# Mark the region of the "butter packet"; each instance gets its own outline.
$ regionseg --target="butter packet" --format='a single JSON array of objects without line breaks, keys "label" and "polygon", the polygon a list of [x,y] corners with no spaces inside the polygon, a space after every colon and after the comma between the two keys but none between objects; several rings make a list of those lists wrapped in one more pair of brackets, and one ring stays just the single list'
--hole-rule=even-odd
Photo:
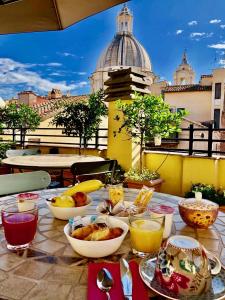
[{"label": "butter packet", "polygon": [[147,207],[147,206],[149,203],[152,197],[154,190],[153,188],[150,188],[146,186],[143,186],[136,198],[134,202],[134,206],[135,205],[138,207]]}]

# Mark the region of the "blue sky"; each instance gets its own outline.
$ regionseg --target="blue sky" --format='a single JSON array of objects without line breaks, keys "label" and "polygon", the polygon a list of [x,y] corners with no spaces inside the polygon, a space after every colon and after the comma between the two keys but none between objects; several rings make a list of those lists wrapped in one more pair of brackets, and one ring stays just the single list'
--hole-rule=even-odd
[{"label": "blue sky", "polygon": [[[76,24],[63,31],[6,35],[0,36],[0,96],[5,99],[16,96],[18,91],[30,89],[44,96],[53,87],[60,88],[65,92],[70,90],[72,94],[83,94],[88,93],[90,89],[88,77],[95,69],[98,58],[103,50],[112,39],[116,29],[115,17],[122,6],[118,6],[91,17]],[[188,60],[196,72],[196,82],[201,74],[209,74],[213,68],[225,66],[225,0],[132,0],[128,4],[134,15],[134,35],[142,44],[150,56],[154,72],[162,78],[172,82],[172,74],[180,62],[183,51],[187,49]]]}]

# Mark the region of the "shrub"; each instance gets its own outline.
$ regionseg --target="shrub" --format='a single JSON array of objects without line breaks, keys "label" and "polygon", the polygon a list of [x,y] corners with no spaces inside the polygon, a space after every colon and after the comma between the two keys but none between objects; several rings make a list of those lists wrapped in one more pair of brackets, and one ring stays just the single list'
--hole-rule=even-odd
[{"label": "shrub", "polygon": [[201,192],[202,194],[203,199],[207,199],[216,203],[221,206],[224,205],[225,205],[225,190],[221,189],[216,189],[213,185],[209,185],[201,183],[194,183],[196,184],[192,184],[190,191],[186,192],[185,194],[185,198],[191,198],[195,197],[195,192]]}]

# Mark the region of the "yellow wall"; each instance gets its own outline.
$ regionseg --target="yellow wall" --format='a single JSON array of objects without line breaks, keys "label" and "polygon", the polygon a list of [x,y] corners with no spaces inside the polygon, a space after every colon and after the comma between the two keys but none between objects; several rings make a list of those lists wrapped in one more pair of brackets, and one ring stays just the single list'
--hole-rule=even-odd
[{"label": "yellow wall", "polygon": [[220,159],[218,162],[218,170],[219,174],[218,179],[218,187],[222,187],[225,188],[225,159]]},{"label": "yellow wall", "polygon": [[164,160],[164,164],[160,167],[159,172],[161,178],[165,180],[161,190],[162,192],[181,196],[190,189],[192,183],[197,183],[212,184],[217,188],[221,188],[225,189],[225,159],[221,158],[220,159],[212,158],[193,157],[181,155],[168,154],[159,153],[145,152],[145,163],[146,167],[152,170],[156,170]]},{"label": "yellow wall", "polygon": [[164,96],[165,102],[177,108],[184,108],[188,110],[189,112],[188,118],[194,121],[202,121],[211,120],[211,111],[212,107],[211,102],[211,98],[212,92],[210,91],[200,91],[198,92],[183,92],[165,93]]},{"label": "yellow wall", "polygon": [[[182,187],[181,183],[182,181],[182,172],[183,164],[182,166],[183,157],[179,155],[175,155],[171,154],[169,155],[165,154],[149,153],[145,153],[145,167],[151,170],[157,170],[160,166],[159,173],[161,177],[161,178],[165,180],[165,181],[162,186],[161,191],[165,193],[168,193],[176,195],[181,195],[181,191]],[[160,168],[161,163],[162,165]]]},{"label": "yellow wall", "polygon": [[[132,161],[138,159],[138,151],[136,151],[136,155],[133,156],[135,144],[134,146],[129,138],[124,129],[121,133],[117,134],[115,138],[114,133],[115,130],[117,132],[121,124],[121,120],[119,121],[115,120],[115,116],[118,115],[121,117],[121,115],[116,108],[116,101],[111,101],[113,102],[109,102],[108,125],[108,143],[107,156],[111,159],[117,159],[118,163],[126,170],[128,170],[132,165]],[[122,101],[128,103],[132,101]]]}]

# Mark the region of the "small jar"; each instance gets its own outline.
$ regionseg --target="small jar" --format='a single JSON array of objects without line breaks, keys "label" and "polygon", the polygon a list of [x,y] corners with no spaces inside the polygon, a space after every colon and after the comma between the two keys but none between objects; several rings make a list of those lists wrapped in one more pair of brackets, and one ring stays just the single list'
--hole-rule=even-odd
[{"label": "small jar", "polygon": [[22,194],[18,194],[16,198],[17,200],[18,209],[21,213],[21,211],[25,211],[34,209],[35,205],[37,205],[37,202],[39,198],[39,194],[33,193],[20,193]]},{"label": "small jar", "polygon": [[163,205],[159,205],[157,206],[152,207],[148,210],[150,210],[150,214],[154,216],[155,217],[165,216],[165,225],[163,235],[163,239],[165,239],[169,237],[171,233],[173,218],[174,208],[173,208],[169,206]]}]

